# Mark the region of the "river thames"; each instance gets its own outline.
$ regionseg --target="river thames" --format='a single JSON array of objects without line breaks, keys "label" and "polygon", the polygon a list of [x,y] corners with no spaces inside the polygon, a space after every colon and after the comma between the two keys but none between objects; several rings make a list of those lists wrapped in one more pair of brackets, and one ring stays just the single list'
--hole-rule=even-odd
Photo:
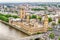
[{"label": "river thames", "polygon": [[21,38],[29,36],[24,33],[18,30],[6,25],[0,22],[0,40],[19,40]]}]

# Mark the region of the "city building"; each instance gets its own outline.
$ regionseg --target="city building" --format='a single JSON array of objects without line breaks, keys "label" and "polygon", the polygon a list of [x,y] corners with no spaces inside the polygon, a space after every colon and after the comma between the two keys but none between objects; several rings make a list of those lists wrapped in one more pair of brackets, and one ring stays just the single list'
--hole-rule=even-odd
[{"label": "city building", "polygon": [[[43,32],[47,32],[49,26],[48,25],[48,17],[45,13],[44,21],[42,23],[44,24],[38,23],[40,22],[36,20],[38,19],[30,19],[30,14],[25,12],[24,8],[22,7],[20,11],[20,18],[15,18],[17,19],[10,18],[9,20],[9,24],[16,26],[16,25],[22,29],[23,30],[25,30],[23,32],[27,33],[29,35],[35,34]],[[37,15],[37,17],[38,17],[38,16]]]}]

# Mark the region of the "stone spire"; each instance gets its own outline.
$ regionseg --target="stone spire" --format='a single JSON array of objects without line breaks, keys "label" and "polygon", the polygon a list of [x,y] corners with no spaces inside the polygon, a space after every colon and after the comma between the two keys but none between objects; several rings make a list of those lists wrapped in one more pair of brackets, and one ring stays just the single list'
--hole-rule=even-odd
[{"label": "stone spire", "polygon": [[20,17],[21,19],[25,18],[25,13],[26,15],[25,10],[25,9],[26,8],[22,7],[20,9]]},{"label": "stone spire", "polygon": [[48,28],[48,17],[46,13],[44,20],[44,28]]},{"label": "stone spire", "polygon": [[30,16],[31,15],[27,14],[27,18],[26,21],[29,22],[30,22]]}]

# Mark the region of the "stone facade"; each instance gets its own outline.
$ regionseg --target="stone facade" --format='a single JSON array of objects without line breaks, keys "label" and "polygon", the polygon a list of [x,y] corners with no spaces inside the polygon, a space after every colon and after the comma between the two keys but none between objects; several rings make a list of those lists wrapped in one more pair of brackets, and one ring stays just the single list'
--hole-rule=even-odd
[{"label": "stone facade", "polygon": [[[21,12],[20,12],[20,19],[21,19],[20,21],[16,20],[15,22],[14,20],[11,21],[9,20],[9,23],[13,25],[16,25],[22,28],[23,30],[25,30],[28,34],[30,34],[30,35],[35,34],[39,32],[47,32],[48,29],[48,16],[46,14],[44,19],[44,24],[43,25],[39,23],[36,19],[29,19],[29,15],[28,14],[26,14],[26,12],[24,11],[24,9],[21,9]],[[25,21],[23,20],[22,19],[25,19]],[[33,20],[31,21],[31,20]],[[21,21],[22,20],[22,21]]]}]

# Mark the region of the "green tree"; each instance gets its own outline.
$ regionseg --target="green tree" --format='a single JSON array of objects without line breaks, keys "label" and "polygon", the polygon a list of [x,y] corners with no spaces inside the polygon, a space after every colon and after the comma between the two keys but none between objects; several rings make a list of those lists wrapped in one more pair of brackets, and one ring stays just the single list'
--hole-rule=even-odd
[{"label": "green tree", "polygon": [[55,36],[54,33],[50,33],[49,36],[49,38],[54,39]]},{"label": "green tree", "polygon": [[36,8],[32,8],[32,10],[37,11],[44,10],[46,9]]},{"label": "green tree", "polygon": [[15,18],[19,18],[19,17],[15,15],[12,15],[8,14],[10,15],[3,15],[8,18],[11,17]]},{"label": "green tree", "polygon": [[0,20],[2,20],[6,22],[8,22],[8,18],[4,16],[0,16]]},{"label": "green tree", "polygon": [[5,15],[0,13],[0,16],[4,16]]},{"label": "green tree", "polygon": [[52,20],[52,18],[48,18],[48,21],[51,22]]},{"label": "green tree", "polygon": [[32,15],[31,18],[32,19],[38,18],[37,17],[36,15]]},{"label": "green tree", "polygon": [[48,30],[48,31],[52,31],[53,29],[49,27]]},{"label": "green tree", "polygon": [[18,18],[20,17],[14,15],[10,17],[16,18]]},{"label": "green tree", "polygon": [[59,25],[60,23],[60,18],[58,21]]},{"label": "green tree", "polygon": [[57,23],[53,22],[52,25],[55,26],[56,24]]},{"label": "green tree", "polygon": [[60,40],[60,37],[57,39]]},{"label": "green tree", "polygon": [[18,16],[12,15],[8,14],[10,15],[5,14],[7,15],[1,14],[0,15],[0,20],[2,20],[6,22],[8,22],[10,20],[7,18],[11,17],[16,18],[20,18]]},{"label": "green tree", "polygon": [[3,15],[8,18],[12,16],[9,14],[10,15],[5,14],[7,15]]},{"label": "green tree", "polygon": [[38,18],[41,22],[42,18],[39,16],[38,17]]},{"label": "green tree", "polygon": [[42,34],[44,32],[37,32],[37,34]]}]

